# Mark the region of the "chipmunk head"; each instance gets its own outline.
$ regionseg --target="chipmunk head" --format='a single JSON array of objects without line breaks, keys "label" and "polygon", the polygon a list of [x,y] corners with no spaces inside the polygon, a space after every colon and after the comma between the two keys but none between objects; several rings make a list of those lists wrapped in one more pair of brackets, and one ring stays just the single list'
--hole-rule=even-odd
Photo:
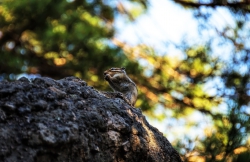
[{"label": "chipmunk head", "polygon": [[126,74],[125,68],[123,67],[121,68],[111,68],[108,70],[104,71],[104,76],[109,75],[112,77],[117,76],[121,76],[125,74]]},{"label": "chipmunk head", "polygon": [[116,74],[126,74],[125,68],[123,67],[121,68],[111,68],[108,70],[104,71],[103,75],[104,73],[104,76],[108,74],[112,77]]}]

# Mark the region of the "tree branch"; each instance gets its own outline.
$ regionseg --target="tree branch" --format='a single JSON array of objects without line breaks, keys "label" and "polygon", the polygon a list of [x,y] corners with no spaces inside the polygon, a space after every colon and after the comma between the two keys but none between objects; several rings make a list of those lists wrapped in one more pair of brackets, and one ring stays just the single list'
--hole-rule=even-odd
[{"label": "tree branch", "polygon": [[230,3],[226,1],[225,3],[225,1],[217,2],[214,1],[210,3],[205,3],[193,2],[181,0],[174,0],[174,2],[178,3],[185,6],[193,7],[198,8],[202,6],[213,7],[221,6],[225,6],[235,8],[243,8],[243,6],[246,10],[246,5],[250,5],[250,1],[248,0],[241,2],[230,2]]}]

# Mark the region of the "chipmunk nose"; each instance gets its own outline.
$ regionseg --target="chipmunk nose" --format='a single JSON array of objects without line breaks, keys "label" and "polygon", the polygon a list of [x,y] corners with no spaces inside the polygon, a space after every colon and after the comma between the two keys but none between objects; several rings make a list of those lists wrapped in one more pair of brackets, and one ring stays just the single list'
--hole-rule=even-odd
[{"label": "chipmunk nose", "polygon": [[105,75],[108,73],[106,72],[102,73]]}]

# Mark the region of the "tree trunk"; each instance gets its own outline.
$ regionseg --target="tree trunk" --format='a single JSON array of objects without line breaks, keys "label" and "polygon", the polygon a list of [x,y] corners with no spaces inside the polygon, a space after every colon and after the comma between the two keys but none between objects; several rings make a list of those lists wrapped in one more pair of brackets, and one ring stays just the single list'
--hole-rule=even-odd
[{"label": "tree trunk", "polygon": [[67,161],[80,162],[84,161],[89,162],[145,162],[149,161],[162,162],[181,162],[180,156],[165,137],[155,128],[148,124],[140,109],[137,109],[130,106],[120,98],[108,98],[103,94],[89,86],[83,81],[74,77],[69,77],[59,80],[55,80],[43,77],[30,81],[24,77],[14,82],[0,81],[0,161],[9,162],[19,162],[17,161],[30,162],[36,161],[43,162],[60,162]]}]

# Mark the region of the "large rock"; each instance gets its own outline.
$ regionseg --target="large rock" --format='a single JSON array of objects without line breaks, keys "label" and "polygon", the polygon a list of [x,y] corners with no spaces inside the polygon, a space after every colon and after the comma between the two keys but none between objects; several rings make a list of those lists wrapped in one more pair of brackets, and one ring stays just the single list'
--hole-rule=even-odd
[{"label": "large rock", "polygon": [[178,154],[173,148],[167,139],[155,128],[148,124],[140,109],[137,109],[130,106],[120,98],[107,98],[101,93],[86,84],[86,82],[74,77],[70,77],[59,80],[55,80],[43,77],[30,81],[24,77],[14,82],[0,81],[0,161],[11,162],[16,162],[21,161],[26,162],[37,161],[50,162],[60,162],[67,161],[78,162],[82,161],[97,162],[125,162],[145,162],[149,161],[162,162],[180,162],[181,160]]}]

